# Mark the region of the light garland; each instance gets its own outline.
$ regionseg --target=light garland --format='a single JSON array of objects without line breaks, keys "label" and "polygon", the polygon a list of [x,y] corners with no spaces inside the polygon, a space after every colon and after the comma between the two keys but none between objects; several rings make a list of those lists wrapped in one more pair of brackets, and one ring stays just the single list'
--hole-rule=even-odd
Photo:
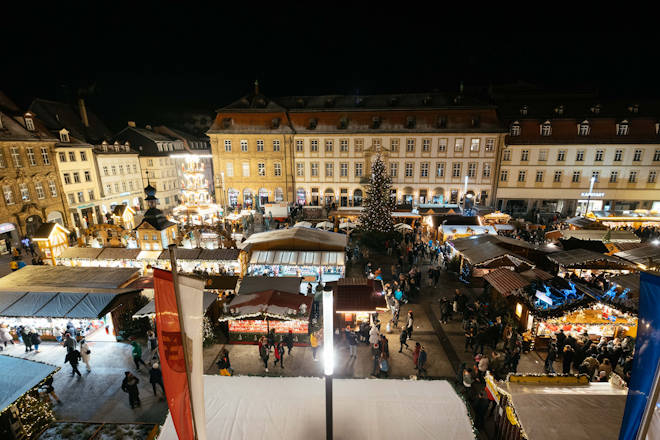
[{"label": "light garland", "polygon": [[259,313],[246,314],[242,315],[232,316],[223,317],[218,319],[219,322],[223,322],[232,320],[236,320],[254,318],[258,317],[278,319],[279,320],[296,321],[303,320],[295,317],[293,318],[285,316],[278,315],[266,312],[257,312]]}]

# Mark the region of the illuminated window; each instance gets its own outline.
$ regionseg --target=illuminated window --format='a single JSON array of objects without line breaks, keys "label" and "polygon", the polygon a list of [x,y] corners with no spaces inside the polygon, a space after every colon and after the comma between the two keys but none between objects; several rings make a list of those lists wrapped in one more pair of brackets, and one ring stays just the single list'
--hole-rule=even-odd
[{"label": "illuminated window", "polygon": [[478,138],[472,138],[471,140],[470,151],[473,152],[478,152],[480,148],[480,139]]},{"label": "illuminated window", "polygon": [[265,176],[265,163],[261,162],[259,163],[258,164],[258,175],[261,176]]},{"label": "illuminated window", "polygon": [[554,181],[556,183],[561,182],[562,175],[562,171],[555,171],[553,179],[553,183]]},{"label": "illuminated window", "polygon": [[429,167],[429,163],[424,162],[426,163],[420,163],[420,177],[425,178],[429,177],[428,176]]},{"label": "illuminated window", "polygon": [[240,140],[241,151],[244,152],[248,152],[248,141],[246,140]]},{"label": "illuminated window", "polygon": [[397,177],[398,173],[398,163],[394,162],[391,162],[390,165],[390,177],[395,178]]},{"label": "illuminated window", "polygon": [[463,138],[458,138],[456,139],[455,140],[455,146],[454,150],[457,152],[463,152],[464,140]]},{"label": "illuminated window", "polygon": [[279,152],[280,150],[280,140],[273,140],[273,151],[275,152]]},{"label": "illuminated window", "polygon": [[232,150],[232,145],[231,140],[227,139],[224,140],[225,152],[231,152]]},{"label": "illuminated window", "polygon": [[318,139],[311,139],[310,142],[310,151],[313,152],[318,152]]},{"label": "illuminated window", "polygon": [[26,150],[29,161],[30,166],[36,166],[37,164],[35,155],[34,150],[32,147],[28,147]]}]

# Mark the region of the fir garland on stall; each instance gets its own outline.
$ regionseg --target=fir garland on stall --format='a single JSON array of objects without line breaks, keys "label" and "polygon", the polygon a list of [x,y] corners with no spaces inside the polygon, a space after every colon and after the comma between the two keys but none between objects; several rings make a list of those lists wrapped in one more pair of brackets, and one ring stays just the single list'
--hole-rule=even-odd
[{"label": "fir garland on stall", "polygon": [[24,429],[27,438],[31,439],[55,420],[52,410],[52,406],[50,402],[35,396],[38,392],[34,390],[19,399],[16,405],[18,409],[19,418]]},{"label": "fir garland on stall", "polygon": [[368,232],[377,232],[388,233],[393,230],[393,221],[391,215],[394,205],[394,201],[391,195],[391,179],[387,174],[385,165],[380,154],[377,154],[372,164],[371,173],[367,187],[364,205],[364,209],[360,216],[360,228]]}]

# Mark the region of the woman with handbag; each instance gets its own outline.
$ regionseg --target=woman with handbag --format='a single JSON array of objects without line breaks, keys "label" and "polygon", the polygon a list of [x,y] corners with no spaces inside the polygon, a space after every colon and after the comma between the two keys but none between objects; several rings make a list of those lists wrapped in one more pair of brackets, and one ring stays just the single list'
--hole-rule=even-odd
[{"label": "woman with handbag", "polygon": [[87,369],[87,372],[91,372],[91,369],[89,363],[91,351],[88,345],[84,339],[80,342],[80,351],[82,359],[82,360],[85,364]]}]

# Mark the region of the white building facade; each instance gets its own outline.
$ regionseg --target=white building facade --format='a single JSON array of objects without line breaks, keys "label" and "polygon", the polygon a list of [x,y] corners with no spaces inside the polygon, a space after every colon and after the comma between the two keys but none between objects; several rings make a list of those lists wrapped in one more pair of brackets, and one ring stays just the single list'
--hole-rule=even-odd
[{"label": "white building facade", "polygon": [[115,205],[125,204],[137,211],[143,208],[142,198],[143,194],[143,185],[140,161],[137,152],[131,149],[130,144],[126,143],[121,146],[118,142],[110,145],[104,142],[93,150],[99,176],[101,192],[101,210],[105,223],[109,218]]}]

